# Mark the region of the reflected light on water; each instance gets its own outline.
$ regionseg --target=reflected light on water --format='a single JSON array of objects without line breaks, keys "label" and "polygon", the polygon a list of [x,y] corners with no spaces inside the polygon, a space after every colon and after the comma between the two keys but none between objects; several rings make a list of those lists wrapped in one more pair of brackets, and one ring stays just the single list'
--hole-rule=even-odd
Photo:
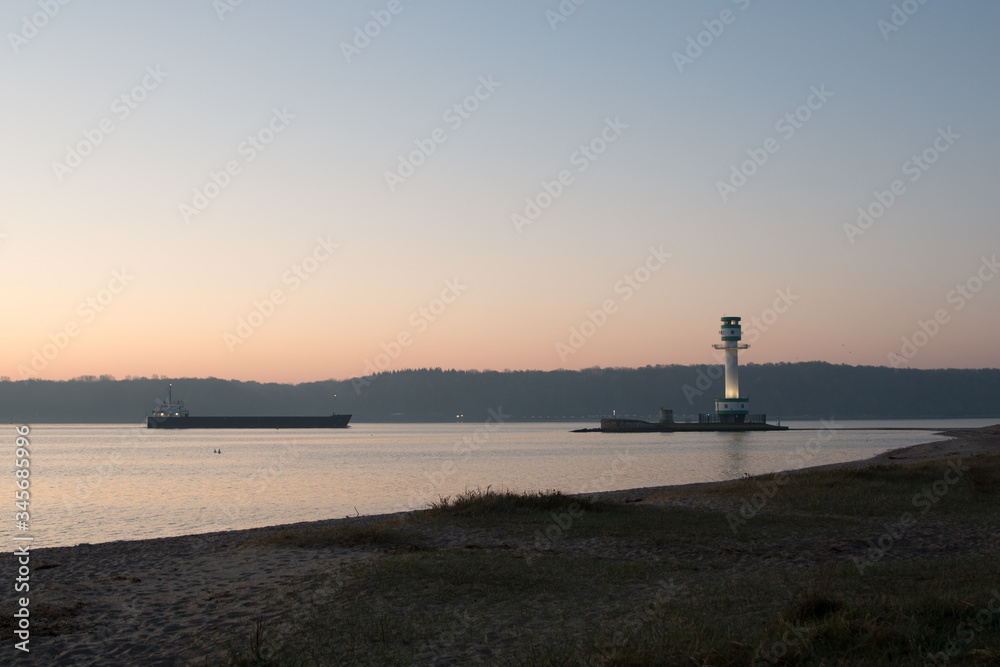
[{"label": "reflected light on water", "polygon": [[32,428],[32,531],[38,547],[181,535],[413,509],[467,489],[556,490],[579,493],[738,478],[742,476],[870,457],[882,451],[941,438],[927,431],[828,430],[820,443],[815,430],[751,433],[606,434],[568,432],[591,424],[542,423],[462,424],[356,424],[349,429],[160,431],[129,425],[39,425]]}]

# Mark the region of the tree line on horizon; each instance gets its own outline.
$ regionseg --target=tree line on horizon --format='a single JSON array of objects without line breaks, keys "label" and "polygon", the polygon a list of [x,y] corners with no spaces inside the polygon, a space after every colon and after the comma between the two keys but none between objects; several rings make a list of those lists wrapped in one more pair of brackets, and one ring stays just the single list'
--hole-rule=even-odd
[{"label": "tree line on horizon", "polygon": [[[66,381],[0,379],[1,417],[12,423],[139,423],[167,394],[167,383],[173,383],[174,398],[183,400],[192,415],[321,415],[335,412],[354,414],[352,422],[424,422],[485,421],[493,411],[511,420],[566,420],[595,421],[610,414],[655,419],[659,408],[673,409],[677,420],[714,410],[714,397],[725,390],[721,365],[662,365],[637,368],[599,368],[547,371],[496,371],[421,369],[388,371],[360,378],[288,384],[201,378],[84,376]],[[875,419],[1000,417],[1000,369],[896,369],[885,367],[837,365],[821,362],[742,365],[740,376],[741,393],[750,398],[751,413],[766,413],[769,419]]]}]

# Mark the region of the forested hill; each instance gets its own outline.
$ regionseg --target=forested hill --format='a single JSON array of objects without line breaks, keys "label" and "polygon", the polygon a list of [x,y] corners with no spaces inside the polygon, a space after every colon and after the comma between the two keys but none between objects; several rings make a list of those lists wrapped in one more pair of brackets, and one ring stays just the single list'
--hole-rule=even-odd
[{"label": "forested hill", "polygon": [[[617,410],[617,414],[653,418],[660,407],[672,408],[678,417],[712,411],[714,395],[723,391],[721,367],[672,365],[571,371],[460,371],[433,369],[394,371],[352,380],[305,383],[297,385],[186,378],[134,378],[86,377],[68,381],[0,381],[0,418],[13,423],[84,422],[138,423],[166,394],[168,382],[174,384],[174,397],[184,400],[192,415],[322,415],[334,411],[354,414],[353,423],[368,421],[455,421],[458,414],[465,421],[485,420],[492,409],[514,420],[596,419]],[[770,418],[905,418],[1000,417],[1000,369],[915,370],[809,363],[749,364],[740,368],[741,394],[750,397],[752,412],[766,412]]]}]

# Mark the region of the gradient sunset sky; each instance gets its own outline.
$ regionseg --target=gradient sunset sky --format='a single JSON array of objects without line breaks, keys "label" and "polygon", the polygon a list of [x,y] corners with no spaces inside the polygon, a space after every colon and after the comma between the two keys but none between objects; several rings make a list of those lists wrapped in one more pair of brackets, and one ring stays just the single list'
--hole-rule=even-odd
[{"label": "gradient sunset sky", "polygon": [[721,316],[743,316],[747,362],[805,361],[938,368],[997,367],[1000,302],[998,207],[1000,80],[1000,4],[987,1],[852,0],[837,2],[543,0],[490,2],[383,0],[364,2],[185,0],[159,3],[11,0],[0,7],[3,149],[0,153],[0,275],[6,288],[0,375],[61,380],[87,374],[190,376],[300,382],[411,368],[542,369],[713,363]]}]

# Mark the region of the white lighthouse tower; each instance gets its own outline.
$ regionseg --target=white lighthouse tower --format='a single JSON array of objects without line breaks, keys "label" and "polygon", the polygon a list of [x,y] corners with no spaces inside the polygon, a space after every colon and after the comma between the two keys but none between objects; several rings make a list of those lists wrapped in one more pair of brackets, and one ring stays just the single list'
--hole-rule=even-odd
[{"label": "white lighthouse tower", "polygon": [[740,317],[721,317],[722,325],[721,334],[722,344],[712,345],[716,349],[725,350],[725,397],[716,397],[715,402],[716,413],[722,423],[744,423],[749,412],[748,403],[748,398],[740,396],[738,374],[738,350],[747,349],[749,345],[740,343],[742,336],[741,332]]}]

